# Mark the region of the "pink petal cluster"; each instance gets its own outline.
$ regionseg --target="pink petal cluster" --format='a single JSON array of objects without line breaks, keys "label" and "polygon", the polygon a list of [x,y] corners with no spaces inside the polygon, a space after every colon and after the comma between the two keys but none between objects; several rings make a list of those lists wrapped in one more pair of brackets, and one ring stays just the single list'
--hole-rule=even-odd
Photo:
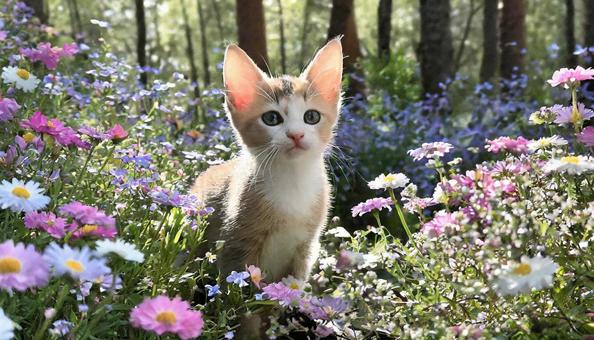
[{"label": "pink petal cluster", "polygon": [[504,137],[500,137],[493,140],[487,140],[487,144],[486,147],[487,151],[494,153],[498,153],[502,151],[507,151],[517,153],[526,153],[528,150],[528,146],[529,140],[528,140],[521,136],[515,139],[505,136]]},{"label": "pink petal cluster", "polygon": [[201,335],[204,324],[202,313],[198,311],[191,310],[188,302],[182,300],[178,297],[171,299],[169,297],[161,295],[154,298],[147,298],[133,309],[130,316],[130,321],[133,326],[139,328],[156,333],[159,336],[165,333],[173,333],[177,335],[182,339],[191,339],[196,338]]},{"label": "pink petal cluster", "polygon": [[33,61],[41,61],[48,69],[52,70],[56,68],[61,58],[66,57],[71,57],[79,51],[78,47],[76,43],[64,44],[63,47],[52,47],[51,43],[45,42],[38,44],[36,48],[21,48],[20,52],[26,57]]},{"label": "pink petal cluster", "polygon": [[32,245],[25,246],[23,243],[14,244],[12,240],[8,240],[0,244],[0,288],[11,290],[24,291],[32,287],[41,287],[47,284],[49,276],[49,266],[44,260],[41,254],[37,252]]},{"label": "pink petal cluster", "polygon": [[30,212],[25,215],[24,220],[25,227],[29,229],[39,229],[45,231],[53,237],[58,239],[64,237],[66,232],[71,230],[71,225],[67,225],[66,219],[58,217],[54,214],[50,212]]},{"label": "pink petal cluster", "polygon": [[[567,124],[574,123],[572,117],[573,108],[570,106],[563,106],[558,104],[551,107],[550,110],[556,114],[556,119],[553,121],[558,124]],[[588,120],[594,117],[594,111],[585,107],[584,103],[578,103],[577,107],[582,120]]]},{"label": "pink petal cluster", "polygon": [[301,295],[301,291],[289,288],[281,282],[270,284],[263,288],[264,294],[268,299],[278,301],[281,306],[287,306],[299,302]]},{"label": "pink petal cluster", "polygon": [[423,143],[420,148],[409,150],[408,153],[416,162],[424,158],[428,159],[438,157],[442,157],[454,147],[450,144],[445,142],[434,142],[432,143]]},{"label": "pink petal cluster", "polygon": [[392,200],[388,198],[372,198],[360,203],[351,209],[352,217],[361,216],[374,210],[382,210],[385,208],[391,211],[392,209],[391,207],[393,204]]},{"label": "pink petal cluster", "polygon": [[119,142],[125,140],[128,136],[128,134],[124,128],[119,124],[115,124],[112,128],[104,132],[102,132],[94,128],[90,127],[83,127],[79,129],[79,132],[92,138],[98,140],[111,140],[115,142]]},{"label": "pink petal cluster", "polygon": [[60,145],[67,146],[73,145],[79,148],[86,149],[90,148],[90,144],[81,140],[77,133],[72,128],[65,126],[62,122],[57,119],[48,120],[40,111],[37,111],[28,119],[21,122],[21,127],[30,129],[34,131],[52,136]]},{"label": "pink petal cluster", "polygon": [[589,126],[585,128],[577,135],[577,139],[583,144],[590,147],[594,147],[594,127],[590,126]]},{"label": "pink petal cluster", "polygon": [[78,238],[86,236],[94,236],[102,238],[114,238],[117,234],[116,223],[115,218],[106,214],[102,211],[94,207],[83,204],[77,201],[72,202],[61,206],[59,210],[62,215],[68,216],[74,218],[70,227],[73,231],[73,238]]},{"label": "pink petal cluster", "polygon": [[590,80],[594,79],[594,69],[590,68],[585,69],[578,65],[575,69],[563,68],[554,72],[552,77],[550,80],[546,81],[553,87],[560,85],[567,87],[576,83],[580,81],[586,80]]},{"label": "pink petal cluster", "polygon": [[20,106],[14,99],[8,98],[4,98],[0,97],[0,122],[5,122],[10,120],[14,118],[14,114],[20,107]]},{"label": "pink petal cluster", "polygon": [[441,211],[437,213],[432,220],[426,223],[421,227],[421,231],[427,234],[431,237],[436,237],[444,233],[447,226],[453,226],[458,225],[458,223],[454,216],[454,214]]}]

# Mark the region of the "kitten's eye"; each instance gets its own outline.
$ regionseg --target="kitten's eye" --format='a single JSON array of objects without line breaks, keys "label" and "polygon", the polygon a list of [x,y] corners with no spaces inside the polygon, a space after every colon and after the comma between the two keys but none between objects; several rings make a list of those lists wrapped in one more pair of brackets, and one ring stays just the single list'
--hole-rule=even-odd
[{"label": "kitten's eye", "polygon": [[315,110],[309,110],[305,112],[304,117],[304,122],[308,124],[313,125],[317,124],[320,120],[320,116],[321,116],[319,112]]},{"label": "kitten's eye", "polygon": [[275,126],[280,124],[284,121],[282,117],[279,112],[275,111],[268,111],[261,115],[262,120],[266,125],[271,126]]}]

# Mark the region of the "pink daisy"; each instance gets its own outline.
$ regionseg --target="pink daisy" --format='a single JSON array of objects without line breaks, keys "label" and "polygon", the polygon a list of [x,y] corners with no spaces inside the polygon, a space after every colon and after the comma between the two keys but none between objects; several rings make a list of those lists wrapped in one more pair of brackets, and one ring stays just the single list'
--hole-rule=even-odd
[{"label": "pink daisy", "polygon": [[0,288],[11,290],[24,291],[31,287],[41,287],[47,285],[49,274],[49,268],[47,264],[43,259],[42,255],[36,251],[32,245],[25,246],[23,243],[14,244],[12,240],[8,240],[0,245]]},{"label": "pink daisy", "polygon": [[109,138],[115,142],[120,142],[124,140],[128,137],[128,134],[126,130],[119,124],[115,124],[111,129],[107,131],[111,138]]},{"label": "pink daisy", "polygon": [[431,237],[436,237],[444,233],[446,226],[452,225],[456,225],[458,224],[452,213],[447,213],[442,211],[437,213],[431,221],[426,223],[421,227],[421,231],[427,234]]},{"label": "pink daisy", "polygon": [[166,296],[161,295],[154,298],[146,299],[132,310],[130,320],[133,326],[139,328],[161,335],[168,332],[177,334],[182,339],[190,339],[198,337],[202,333],[203,323],[202,312],[191,310],[188,302],[182,300],[178,297],[171,299]]},{"label": "pink daisy", "polygon": [[70,227],[74,230],[73,234],[73,238],[78,238],[86,236],[94,236],[102,238],[114,238],[117,234],[116,223],[115,218],[96,208],[91,206],[85,205],[77,201],[72,202],[61,206],[59,210],[62,215],[72,217],[73,221]]},{"label": "pink daisy", "polygon": [[[556,114],[556,119],[553,121],[558,124],[565,124],[574,123],[573,110],[572,106],[563,106],[558,104],[551,107],[551,111]],[[594,117],[594,111],[585,107],[584,103],[578,103],[577,107],[578,107],[579,116],[578,118],[582,120],[588,120]]]},{"label": "pink daisy", "polygon": [[594,145],[594,128],[590,126],[589,126],[585,128],[577,135],[577,139],[582,143],[587,146],[593,147]]},{"label": "pink daisy", "polygon": [[25,227],[32,229],[38,229],[42,230],[46,232],[55,238],[62,238],[68,230],[67,226],[67,222],[65,218],[58,217],[54,214],[50,212],[37,212],[33,211],[35,212],[30,212],[25,215],[24,220]]},{"label": "pink daisy", "polygon": [[0,96],[0,122],[5,122],[10,120],[14,118],[14,114],[20,107],[20,106],[14,99],[8,98],[1,98]]},{"label": "pink daisy", "polygon": [[559,85],[563,85],[566,88],[579,82],[583,80],[592,80],[594,75],[594,69],[590,68],[585,69],[579,65],[574,69],[562,68],[554,72],[552,78],[547,81],[553,88]]},{"label": "pink daisy", "polygon": [[385,208],[391,211],[393,203],[391,199],[387,198],[372,198],[360,203],[351,209],[353,217],[361,216],[374,210],[382,210]]},{"label": "pink daisy", "polygon": [[486,147],[487,151],[494,153],[498,153],[502,151],[507,151],[517,153],[526,153],[528,150],[528,146],[529,140],[528,140],[521,136],[515,139],[505,136],[504,137],[500,137],[493,140],[487,140],[487,145]]},{"label": "pink daisy", "polygon": [[424,158],[430,159],[431,158],[435,158],[442,157],[452,149],[453,149],[453,145],[445,142],[435,142],[431,143],[422,143],[421,147],[413,150],[409,150],[408,153],[416,162]]},{"label": "pink daisy", "polygon": [[287,306],[299,302],[301,295],[301,290],[292,289],[286,286],[281,282],[277,283],[273,283],[263,288],[264,294],[268,299],[278,301],[281,306]]},{"label": "pink daisy", "polygon": [[26,57],[33,61],[39,61],[43,63],[48,69],[52,70],[56,68],[59,62],[62,57],[70,57],[78,52],[78,48],[76,43],[69,44],[65,44],[63,48],[57,47],[52,47],[51,43],[43,42],[38,44],[36,48],[21,48],[20,52]]}]

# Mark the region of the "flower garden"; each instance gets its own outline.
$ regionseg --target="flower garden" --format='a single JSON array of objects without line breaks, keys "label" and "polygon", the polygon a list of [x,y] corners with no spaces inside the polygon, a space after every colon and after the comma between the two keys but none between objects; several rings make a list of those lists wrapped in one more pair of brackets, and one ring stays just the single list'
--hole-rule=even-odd
[{"label": "flower garden", "polygon": [[[216,248],[203,257],[197,256],[212,209],[187,192],[192,180],[207,167],[232,157],[238,149],[222,108],[223,92],[217,88],[205,90],[198,102],[191,98],[192,86],[177,72],[169,80],[156,75],[145,89],[136,82],[139,70],[111,52],[107,43],[94,46],[75,43],[65,37],[52,37],[31,19],[30,10],[18,2],[3,1],[0,19],[0,252],[0,339],[41,339],[178,338],[233,339],[243,315],[265,311],[272,317],[266,333],[272,338],[514,338],[585,338],[594,336],[594,127],[587,126],[594,112],[579,101],[582,82],[594,79],[594,69],[560,69],[550,76],[549,87],[561,90],[558,104],[531,110],[532,103],[506,103],[522,113],[524,135],[512,128],[509,135],[481,135],[465,145],[455,132],[447,136],[429,131],[437,121],[413,110],[426,110],[427,101],[406,109],[397,124],[357,114],[357,103],[347,104],[337,134],[337,145],[347,151],[349,164],[337,163],[334,155],[336,210],[322,238],[322,250],[308,283],[291,277],[271,283],[258,267],[251,266],[223,278],[216,269]],[[347,182],[343,167],[355,168],[368,182],[356,203],[348,193],[357,183]],[[362,155],[377,154],[389,155],[406,153],[399,167],[382,165]],[[403,135],[407,126],[424,127],[424,134]],[[481,118],[472,128],[481,130],[492,123]],[[355,144],[362,139],[375,148]],[[496,105],[491,99],[482,102],[483,106]]]}]

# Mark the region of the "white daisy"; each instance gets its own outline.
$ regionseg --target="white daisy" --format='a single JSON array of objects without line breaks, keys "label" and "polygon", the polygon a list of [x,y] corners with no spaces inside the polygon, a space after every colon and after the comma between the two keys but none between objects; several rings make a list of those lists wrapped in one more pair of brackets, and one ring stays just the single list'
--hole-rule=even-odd
[{"label": "white daisy", "polygon": [[287,287],[292,289],[302,291],[305,285],[304,281],[296,278],[291,275],[287,277],[282,279],[282,283]]},{"label": "white daisy", "polygon": [[39,184],[32,181],[24,182],[13,178],[11,182],[4,180],[0,183],[0,208],[5,209],[9,208],[15,212],[29,212],[38,210],[44,208],[50,201],[49,197],[43,195],[44,189],[40,188]]},{"label": "white daisy", "polygon": [[3,68],[2,77],[4,83],[9,84],[15,84],[17,89],[21,89],[26,92],[32,92],[38,85],[40,81],[38,78],[29,72],[27,70],[15,67],[8,66]]},{"label": "white daisy", "polygon": [[0,340],[9,340],[14,338],[14,322],[10,319],[7,317],[2,308],[0,308]]},{"label": "white daisy", "polygon": [[580,174],[589,171],[594,170],[594,162],[591,158],[579,155],[580,156],[569,156],[563,157],[559,159],[553,159],[548,162],[544,167],[544,172],[566,172],[570,174]]},{"label": "white daisy", "polygon": [[393,188],[391,189],[401,188],[407,185],[410,179],[405,175],[401,173],[394,174],[390,173],[387,175],[381,174],[372,181],[368,183],[369,188],[374,189],[382,189]]},{"label": "white daisy", "polygon": [[142,263],[144,260],[144,254],[136,249],[135,245],[121,240],[100,240],[96,242],[96,253],[100,255],[105,255],[109,253],[114,253],[126,260],[131,261]]},{"label": "white daisy", "polygon": [[521,262],[513,265],[508,268],[506,273],[500,276],[494,285],[496,290],[502,295],[513,295],[528,292],[533,289],[538,290],[552,286],[554,274],[559,266],[548,257],[542,257],[540,254],[533,258],[522,255]]},{"label": "white daisy", "polygon": [[551,147],[557,147],[567,145],[568,141],[561,137],[554,135],[555,136],[541,138],[537,140],[533,140],[528,143],[528,147],[530,151],[534,152],[540,149],[545,149]]}]

